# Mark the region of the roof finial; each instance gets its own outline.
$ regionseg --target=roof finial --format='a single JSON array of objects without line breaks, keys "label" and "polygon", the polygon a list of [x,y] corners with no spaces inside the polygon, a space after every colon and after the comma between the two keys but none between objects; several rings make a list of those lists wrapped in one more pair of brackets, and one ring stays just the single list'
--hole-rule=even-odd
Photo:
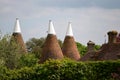
[{"label": "roof finial", "polygon": [[49,20],[49,23],[48,34],[54,34],[55,35],[56,34],[54,28],[52,21],[53,20]]},{"label": "roof finial", "polygon": [[14,28],[14,33],[21,33],[20,25],[19,20],[17,17],[16,20]]},{"label": "roof finial", "polygon": [[66,36],[73,36],[72,25],[71,27],[71,22],[68,23],[68,28],[66,34]]}]

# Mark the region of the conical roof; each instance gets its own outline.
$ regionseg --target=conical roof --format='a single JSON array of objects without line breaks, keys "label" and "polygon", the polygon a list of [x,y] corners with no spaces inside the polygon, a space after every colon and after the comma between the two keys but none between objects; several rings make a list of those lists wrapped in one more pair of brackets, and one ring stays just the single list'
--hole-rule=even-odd
[{"label": "conical roof", "polygon": [[77,48],[73,35],[72,31],[71,22],[70,24],[69,22],[68,27],[65,39],[64,38],[63,48],[62,46],[63,55],[74,60],[79,60],[80,59],[80,55]]},{"label": "conical roof", "polygon": [[55,32],[52,22],[51,20],[49,23],[48,34],[45,42],[43,46],[42,52],[40,60],[40,63],[42,63],[46,61],[46,60],[53,59],[62,59],[63,57],[62,51],[59,45]]},{"label": "conical roof", "polygon": [[13,33],[12,35],[12,39],[10,40],[13,40],[19,44],[22,49],[22,51],[27,52],[25,44],[23,40],[20,27],[19,20],[17,17],[16,20]]}]

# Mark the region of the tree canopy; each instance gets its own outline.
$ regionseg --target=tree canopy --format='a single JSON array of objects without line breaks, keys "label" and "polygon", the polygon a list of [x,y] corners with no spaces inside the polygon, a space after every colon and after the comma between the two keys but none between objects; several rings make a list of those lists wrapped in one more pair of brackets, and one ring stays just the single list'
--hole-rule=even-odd
[{"label": "tree canopy", "polygon": [[[44,39],[43,37],[38,39],[39,38],[32,38],[27,41],[26,44],[28,51],[28,53],[27,54],[23,54],[23,51],[22,53],[21,49],[17,43],[11,40],[11,36],[9,35],[3,35],[5,36],[0,35],[0,64],[1,66],[5,66],[11,69],[18,68],[20,68],[24,66],[28,66],[29,67],[34,65],[38,63],[41,53],[42,48],[45,41],[45,37]],[[78,50],[79,51],[81,56],[83,56],[87,51],[87,47],[84,45],[78,42],[76,42],[76,43]],[[95,45],[95,50],[98,50],[100,47],[100,45]],[[60,46],[62,47],[63,42],[60,40],[58,40]]]}]

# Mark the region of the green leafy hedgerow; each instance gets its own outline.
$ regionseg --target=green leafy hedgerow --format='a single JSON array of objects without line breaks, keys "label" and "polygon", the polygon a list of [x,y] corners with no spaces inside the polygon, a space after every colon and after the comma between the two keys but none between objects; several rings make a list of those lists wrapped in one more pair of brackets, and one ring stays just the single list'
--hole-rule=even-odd
[{"label": "green leafy hedgerow", "polygon": [[120,80],[120,70],[119,72],[120,66],[120,60],[114,61],[98,61],[82,62],[76,62],[71,60],[65,59],[63,60],[51,60],[47,61],[43,64],[37,64],[34,66],[28,67],[24,67],[20,69],[16,69],[12,70],[6,68],[2,66],[1,65],[0,74],[0,80]]}]

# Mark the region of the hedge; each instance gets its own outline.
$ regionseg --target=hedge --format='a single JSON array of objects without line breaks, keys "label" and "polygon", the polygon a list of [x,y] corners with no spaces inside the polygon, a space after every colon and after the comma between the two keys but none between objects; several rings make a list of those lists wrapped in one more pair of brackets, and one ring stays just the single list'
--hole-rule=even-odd
[{"label": "hedge", "polygon": [[98,61],[82,62],[77,62],[70,60],[66,60],[67,59],[63,60],[50,60],[46,62],[43,64],[38,64],[32,67],[24,67],[20,69],[18,69],[10,70],[5,67],[1,66],[0,69],[0,80],[120,80],[120,60],[114,61]]}]

